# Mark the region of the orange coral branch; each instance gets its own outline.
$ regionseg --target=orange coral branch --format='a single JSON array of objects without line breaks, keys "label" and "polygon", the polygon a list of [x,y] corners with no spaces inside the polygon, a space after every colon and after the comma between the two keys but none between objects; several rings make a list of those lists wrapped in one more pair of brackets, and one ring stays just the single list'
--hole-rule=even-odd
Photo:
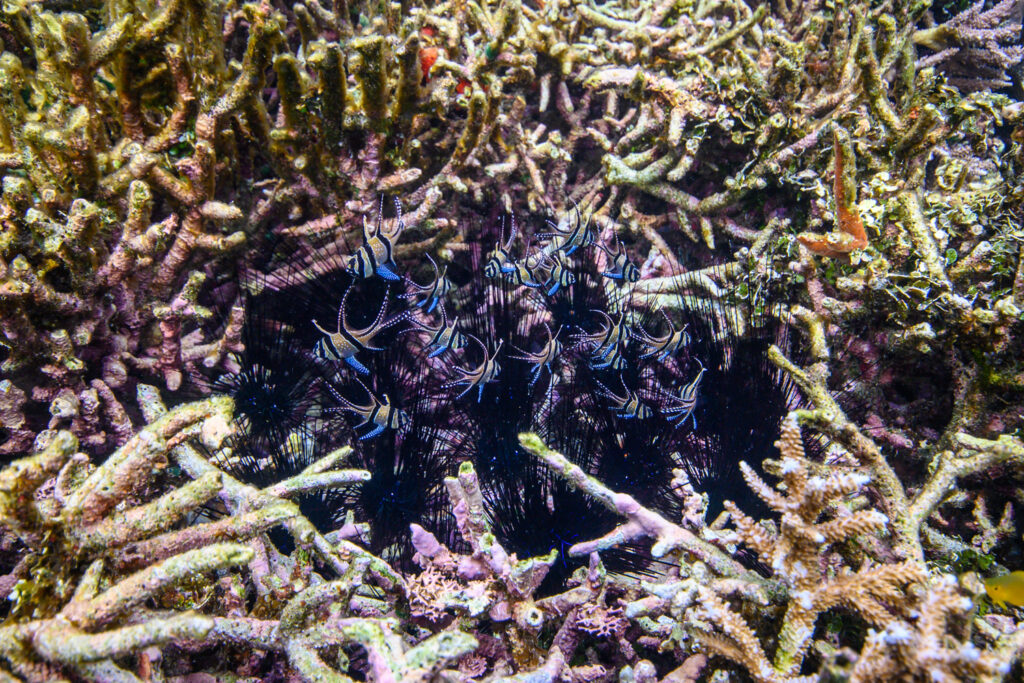
[{"label": "orange coral branch", "polygon": [[855,200],[854,184],[847,185],[845,175],[845,158],[848,153],[852,159],[852,151],[845,148],[846,135],[835,130],[834,195],[836,210],[836,230],[823,235],[809,232],[800,233],[797,240],[815,254],[849,260],[849,253],[856,249],[865,248],[868,244],[867,234],[859,214],[853,205]]}]

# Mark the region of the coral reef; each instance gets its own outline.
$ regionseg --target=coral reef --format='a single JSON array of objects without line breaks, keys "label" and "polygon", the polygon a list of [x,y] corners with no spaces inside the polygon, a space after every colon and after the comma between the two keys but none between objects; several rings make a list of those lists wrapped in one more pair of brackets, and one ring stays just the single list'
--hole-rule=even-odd
[{"label": "coral reef", "polygon": [[[543,0],[161,2],[5,0],[0,20],[0,459],[0,680],[436,680],[607,681],[1016,680],[1024,657],[1023,606],[986,598],[983,580],[1024,568],[1020,507],[1024,498],[1024,189],[1021,0],[936,3],[929,0],[612,0],[598,4]],[[730,433],[745,461],[726,476],[704,478],[694,459],[722,451],[707,430],[729,424],[733,404],[710,400],[755,385],[774,397],[755,441]],[[337,306],[352,283],[353,330],[404,291],[412,333],[398,325],[378,341],[390,351],[367,363],[372,334],[344,348]],[[515,403],[497,437],[523,488],[506,487],[464,437]],[[393,508],[407,443],[438,458],[406,471],[430,514]],[[529,517],[573,532],[537,555],[515,541]],[[488,270],[503,278],[500,311],[483,308],[472,286]],[[398,344],[429,336],[431,359],[400,355]],[[260,308],[282,272],[290,278],[274,310]],[[529,386],[529,397],[491,400],[513,380]],[[761,384],[732,380],[747,367],[773,374]],[[379,213],[383,194],[399,197],[404,214]],[[498,216],[518,214],[522,234],[503,232]],[[758,361],[731,367],[754,338]],[[416,368],[448,372],[446,389]]]},{"label": "coral reef", "polygon": [[[852,680],[945,680],[944,675],[970,679],[995,678],[1009,672],[1013,657],[1020,654],[1024,639],[1018,629],[1003,633],[986,628],[989,641],[983,649],[959,636],[954,621],[975,608],[969,593],[958,588],[953,576],[931,573],[919,559],[900,560],[893,551],[867,540],[888,526],[888,517],[855,496],[871,480],[852,466],[815,474],[814,463],[806,459],[795,412],[785,421],[779,445],[781,459],[773,463],[782,480],[775,492],[744,464],[747,482],[780,518],[775,526],[764,527],[727,502],[735,529],[714,539],[727,550],[741,543],[756,551],[772,572],[767,580],[737,566],[721,550],[639,504],[631,496],[613,492],[529,434],[522,437],[524,445],[565,478],[629,520],[599,541],[574,545],[568,553],[583,555],[643,537],[655,538],[654,555],[664,557],[679,553],[679,576],[659,582],[643,582],[645,597],[625,603],[624,616],[635,621],[664,647],[715,654],[741,665],[755,681],[816,681],[819,675],[797,676],[812,645],[826,670],[844,671],[843,654],[829,640],[843,633],[822,637],[815,624],[828,612],[838,607],[875,627],[853,666]],[[770,658],[764,642],[746,616],[753,611],[770,611],[775,654]],[[928,484],[950,486],[950,480],[938,474]]]}]

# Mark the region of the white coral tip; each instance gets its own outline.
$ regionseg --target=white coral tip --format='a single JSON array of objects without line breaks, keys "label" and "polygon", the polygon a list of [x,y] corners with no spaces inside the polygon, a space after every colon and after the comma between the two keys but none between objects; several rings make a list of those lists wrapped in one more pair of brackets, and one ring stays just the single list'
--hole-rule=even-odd
[{"label": "white coral tip", "polygon": [[976,662],[981,658],[981,653],[979,649],[971,643],[966,643],[961,649],[960,654],[963,659],[969,662]]},{"label": "white coral tip", "polygon": [[779,471],[783,474],[788,474],[798,472],[801,468],[800,462],[794,458],[783,458]]},{"label": "white coral tip", "polygon": [[794,595],[801,607],[807,610],[813,610],[813,595],[808,591],[797,591]]},{"label": "white coral tip", "polygon": [[870,482],[870,478],[868,475],[861,473],[856,473],[851,476],[851,481],[858,487],[862,487],[866,485]]},{"label": "white coral tip", "polygon": [[889,625],[886,629],[884,636],[885,644],[896,645],[905,644],[909,642],[911,638],[911,634],[909,630],[903,623],[898,622]]}]

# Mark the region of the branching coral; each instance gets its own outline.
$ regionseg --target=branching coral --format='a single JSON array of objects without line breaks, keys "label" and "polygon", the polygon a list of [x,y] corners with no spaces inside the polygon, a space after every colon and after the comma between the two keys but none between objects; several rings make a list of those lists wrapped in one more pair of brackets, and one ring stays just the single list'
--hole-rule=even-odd
[{"label": "branching coral", "polygon": [[[875,674],[885,670],[892,675],[933,676],[938,681],[942,671],[959,676],[968,671],[991,676],[1009,669],[1003,658],[1017,647],[1012,637],[988,644],[984,650],[971,643],[957,645],[957,652],[947,651],[947,632],[955,627],[946,621],[949,610],[970,611],[971,599],[957,596],[947,577],[934,577],[920,560],[901,560],[866,539],[885,530],[888,519],[877,510],[865,509],[859,494],[870,479],[854,471],[817,472],[815,464],[807,459],[794,413],[785,421],[778,446],[782,456],[772,467],[782,478],[775,492],[744,464],[746,481],[780,518],[777,525],[755,521],[727,502],[736,531],[734,540],[757,552],[771,571],[770,580],[756,579],[737,565],[719,558],[683,529],[634,503],[629,497],[611,492],[529,434],[521,437],[525,446],[568,480],[632,520],[601,540],[575,545],[570,553],[599,552],[644,535],[656,538],[655,554],[685,548],[685,557],[697,558],[679,577],[645,585],[647,597],[628,603],[625,614],[654,636],[683,647],[686,639],[679,626],[694,637],[697,647],[740,665],[758,682],[815,680],[815,676],[800,676],[822,615],[838,609],[855,615],[878,629],[906,635],[899,643],[874,635],[872,648],[913,643],[908,620],[916,620],[935,642],[926,650],[908,648],[889,658],[870,654],[857,664],[866,680],[882,680]],[[764,610],[766,605],[779,617],[770,621],[774,655],[749,609]],[[738,611],[729,600],[738,600],[742,606]],[[931,582],[932,592],[923,591]]]},{"label": "branching coral", "polygon": [[[57,432],[40,453],[18,461],[3,472],[1,519],[33,551],[21,561],[35,566],[33,579],[14,585],[16,620],[3,627],[3,654],[9,665],[31,680],[40,679],[37,660],[90,677],[112,675],[120,669],[109,660],[148,646],[186,638],[225,638],[232,628],[209,617],[184,611],[173,615],[143,614],[142,604],[190,576],[218,569],[233,568],[253,560],[253,551],[244,545],[224,541],[253,537],[290,514],[277,508],[227,530],[223,525],[168,531],[184,517],[217,494],[221,483],[216,473],[202,477],[147,503],[125,508],[124,502],[143,493],[157,468],[166,467],[168,452],[193,431],[210,435],[225,407],[217,400],[185,406],[167,414],[132,438],[100,467],[89,471],[87,458],[76,452],[78,443],[69,432]],[[193,536],[192,549],[148,556],[144,568],[128,575],[115,570],[114,555],[128,546],[156,536],[173,547],[182,534]],[[53,477],[49,495],[42,497],[35,491]],[[81,577],[74,575],[77,566],[87,567]]]},{"label": "branching coral", "polygon": [[1011,82],[1007,72],[1024,58],[1024,46],[1017,44],[1021,31],[1021,19],[1024,6],[1017,0],[1003,0],[987,10],[984,2],[977,2],[942,25],[919,30],[913,36],[914,42],[936,52],[917,61],[918,68],[935,65],[949,74],[951,83],[965,90],[1007,87]]},{"label": "branching coral", "polygon": [[[783,0],[778,2],[625,0],[597,3],[515,0],[380,3],[361,0],[225,3],[149,2],[50,3],[10,0],[0,18],[0,454],[17,460],[0,474],[0,593],[14,596],[0,636],[0,669],[28,679],[144,679],[160,647],[192,672],[196,650],[219,642],[234,676],[290,675],[319,680],[491,677],[515,680],[694,680],[703,668],[741,668],[758,680],[797,680],[811,676],[997,679],[1024,649],[1015,613],[987,607],[969,572],[957,588],[945,577],[974,552],[1000,572],[1013,562],[1019,523],[1008,511],[1024,486],[1022,343],[1024,110],[1018,98],[1020,0],[980,2],[938,26],[923,2]],[[536,587],[562,555],[514,558],[497,541],[477,476],[468,467],[447,482],[460,534],[411,533],[425,572],[406,576],[350,540],[357,524],[323,535],[292,501],[297,492],[358,483],[367,473],[336,469],[347,451],[334,452],[289,480],[255,489],[220,470],[231,403],[217,398],[166,411],[145,382],[158,382],[172,398],[239,352],[248,304],[234,273],[280,266],[263,248],[284,239],[309,252],[351,253],[381,193],[401,195],[408,228],[394,248],[402,273],[429,251],[443,258],[481,248],[479,223],[503,209],[563,216],[576,201],[605,245],[614,237],[641,274],[629,304],[680,310],[683,284],[717,309],[740,310],[770,290],[768,314],[805,334],[808,344],[770,351],[772,361],[798,385],[808,404],[795,417],[830,440],[825,459],[802,454],[794,422],[785,426],[777,490],[746,473],[776,519],[756,521],[749,506],[709,525],[698,491],[680,490],[682,520],[658,513],[532,439],[524,443],[572,489],[623,522],[604,537],[563,543],[585,560],[562,593],[539,599]],[[658,562],[643,579],[606,574],[600,558],[624,544],[648,544]],[[295,550],[285,555],[263,533],[291,536]]]},{"label": "branching coral", "polygon": [[952,493],[958,480],[971,475],[987,471],[1005,462],[1021,466],[1024,452],[1018,439],[1005,434],[993,442],[958,432],[951,436],[956,441],[949,450],[937,454],[935,465],[926,482],[913,496],[909,495],[879,447],[870,437],[850,421],[827,390],[820,375],[820,364],[806,371],[795,366],[774,348],[771,352],[777,363],[788,371],[815,408],[800,413],[803,420],[818,427],[842,443],[873,478],[874,484],[883,495],[884,511],[892,525],[898,551],[907,558],[923,559],[922,541],[941,546],[942,542],[926,525],[927,518],[945,498]]},{"label": "branching coral", "polygon": [[[857,612],[873,625],[884,625],[912,602],[902,589],[926,579],[924,567],[912,560],[897,564],[864,567],[845,575],[830,577],[821,573],[822,557],[830,546],[853,540],[859,536],[880,531],[886,526],[886,517],[875,510],[849,510],[843,500],[858,492],[869,480],[858,473],[838,472],[826,477],[809,473],[799,428],[793,418],[783,425],[779,446],[781,453],[780,469],[783,494],[773,491],[744,464],[744,474],[750,486],[780,518],[778,532],[768,532],[730,503],[726,504],[743,542],[757,552],[761,558],[786,585],[791,595],[779,633],[779,642],[775,656],[775,668],[790,676],[798,670],[820,614],[839,605]],[[820,519],[827,509],[835,512],[825,522]]]},{"label": "branching coral", "polygon": [[[4,627],[6,665],[30,680],[52,679],[64,670],[92,681],[131,676],[117,660],[152,645],[185,640],[278,652],[308,680],[334,676],[323,655],[337,647],[356,643],[370,651],[370,671],[376,681],[403,676],[425,680],[477,648],[478,639],[445,623],[486,623],[501,636],[477,662],[498,672],[514,669],[554,677],[567,666],[564,657],[578,648],[580,633],[634,652],[623,638],[632,629],[684,653],[693,643],[743,667],[758,681],[796,680],[808,651],[821,652],[816,626],[823,614],[839,610],[858,615],[876,629],[853,669],[858,680],[877,680],[878,671],[937,677],[939,672],[996,676],[1024,645],[1011,631],[1001,636],[982,629],[986,642],[962,634],[970,603],[947,579],[933,578],[917,561],[903,561],[866,540],[885,528],[885,518],[856,496],[868,479],[852,472],[822,472],[804,456],[799,430],[792,416],[784,425],[776,470],[783,480],[777,493],[747,469],[748,482],[780,518],[777,527],[757,523],[729,504],[737,534],[712,535],[711,544],[601,484],[529,436],[522,443],[571,483],[630,520],[606,538],[571,547],[569,553],[590,555],[590,568],[580,570],[567,592],[537,600],[533,595],[557,556],[518,559],[507,554],[491,533],[475,471],[467,462],[446,484],[467,553],[453,552],[422,528],[413,527],[412,539],[425,573],[405,581],[380,561],[344,540],[327,541],[282,495],[314,486],[346,484],[353,476],[322,477],[345,453],[333,453],[301,476],[310,480],[257,491],[219,471],[188,444],[197,437],[213,449],[224,439],[231,404],[215,398],[168,412],[148,392],[141,400],[151,424],[93,470],[68,432],[57,432],[43,451],[5,469],[1,483],[3,522],[31,551],[23,560],[36,576],[14,584],[15,618]],[[690,560],[659,578],[639,582],[606,577],[597,556],[611,547],[646,536],[656,538],[655,555]],[[399,586],[413,612],[440,629],[434,636],[409,641],[389,614]],[[231,515],[219,521],[180,527],[184,514],[218,496]],[[172,461],[195,479],[154,498],[154,473]],[[763,579],[728,556],[737,540],[759,553],[770,566],[771,578]],[[283,523],[304,553],[283,557],[259,533]],[[1012,443],[964,439],[964,445],[996,459],[1018,451]],[[194,595],[188,586],[215,567],[232,571]],[[749,608],[778,615],[769,638]],[[558,629],[554,647],[545,653],[537,638],[547,624]],[[339,577],[329,582],[312,579],[317,565]],[[258,596],[256,613],[242,608],[248,590]],[[649,667],[633,653],[625,655],[639,675]],[[370,594],[360,588],[371,577],[385,592]],[[222,608],[209,612],[211,592],[223,595]],[[572,676],[594,676],[597,670],[573,666]],[[627,598],[624,608],[608,602],[611,591]],[[167,608],[150,612],[147,600]]]},{"label": "branching coral", "polygon": [[[780,234],[827,225],[823,178],[832,157],[846,159],[841,209],[853,215],[857,186],[884,167],[909,170],[899,210],[938,287],[950,289],[939,273],[947,247],[921,230],[914,204],[928,158],[962,117],[953,94],[915,66],[915,46],[948,39],[1004,40],[1018,6],[1008,0],[989,10],[973,8],[946,27],[911,30],[924,7],[888,14],[862,3],[754,9],[733,0],[692,5],[632,2],[591,7],[554,3],[402,4],[403,11],[357,2],[328,7],[314,0],[291,8],[255,3],[220,10],[171,1],[155,7],[106,3],[96,14],[47,12],[33,3],[14,4],[4,20],[3,91],[20,95],[2,100],[3,206],[0,210],[5,337],[15,348],[5,367],[49,376],[17,380],[32,402],[50,403],[67,390],[53,426],[69,427],[93,448],[126,438],[133,375],[158,376],[172,389],[187,381],[196,364],[216,366],[238,342],[238,319],[217,332],[198,289],[218,268],[196,266],[206,255],[232,256],[244,238],[270,232],[323,240],[356,232],[379,192],[404,192],[416,242],[397,246],[400,259],[447,245],[464,221],[456,197],[511,206],[517,196],[533,209],[562,211],[572,199],[596,208],[596,224],[649,254],[646,273],[678,269],[677,232],[712,246],[716,239],[774,252]],[[829,154],[827,139],[835,126],[851,131],[841,155]],[[867,232],[883,229],[864,216]]]},{"label": "branching coral", "polygon": [[[369,649],[376,676],[426,677],[476,647],[475,639],[461,632],[445,632],[409,647],[396,633],[392,621],[350,615],[323,622],[318,615],[331,604],[346,605],[372,575],[385,587],[401,581],[384,563],[345,541],[332,544],[319,535],[285,496],[296,490],[346,483],[352,475],[324,479],[325,461],[301,476],[312,481],[290,482],[262,492],[243,485],[212,467],[187,442],[196,437],[214,446],[224,438],[231,405],[225,399],[211,399],[166,412],[151,397],[144,402],[154,420],[97,468],[90,468],[73,435],[57,431],[43,451],[13,463],[0,477],[0,520],[31,550],[21,561],[33,574],[9,586],[15,599],[12,617],[0,630],[0,654],[9,668],[29,680],[51,680],[65,671],[90,680],[137,680],[114,661],[154,645],[185,641],[215,643],[282,652],[303,676],[342,679],[319,660],[316,650],[355,642]],[[259,534],[282,523],[342,578],[301,589],[309,570],[284,562]],[[172,461],[197,477],[151,500],[155,475]],[[235,514],[211,523],[181,526],[183,518],[218,497]],[[239,592],[253,591],[280,611],[272,620],[248,613],[239,606]],[[190,587],[217,570],[232,570],[195,595]],[[215,593],[223,606],[210,611],[208,602]]]},{"label": "branching coral", "polygon": [[[627,620],[622,616],[622,606],[613,606],[611,595],[631,591],[630,582],[607,575],[596,554],[590,554],[589,566],[576,571],[567,591],[539,599],[534,595],[554,563],[560,561],[557,549],[545,557],[521,558],[507,554],[490,529],[476,472],[469,463],[465,463],[457,475],[446,482],[463,541],[470,546],[466,554],[453,552],[422,528],[414,526],[412,539],[425,572],[406,583],[409,603],[414,615],[425,617],[437,625],[455,616],[472,619],[500,639],[485,649],[489,656],[478,662],[498,674],[511,668],[522,671],[537,667],[530,680],[555,680],[561,672],[589,681],[610,673],[604,666],[567,667],[566,661],[580,646],[581,634],[618,643],[626,661],[636,661],[636,654],[626,641]],[[552,646],[546,653],[540,639],[544,631],[557,628]],[[526,674],[511,678],[518,680]]]},{"label": "branching coral", "polygon": [[[545,621],[544,614],[534,602],[533,595],[557,557],[557,552],[545,557],[520,559],[506,553],[489,528],[478,478],[471,464],[466,463],[461,466],[457,477],[447,479],[446,483],[460,534],[470,547],[471,553],[466,556],[454,555],[431,534],[422,528],[414,527],[413,543],[422,561],[438,571],[456,572],[459,578],[470,583],[467,588],[441,595],[441,605],[467,609],[471,615],[489,611],[491,617],[497,621],[514,620],[516,627],[526,633],[536,634]],[[492,590],[488,584],[499,580],[504,588],[500,591]],[[413,601],[424,599],[420,594]]]},{"label": "branching coral", "polygon": [[[2,101],[0,147],[10,158],[3,181],[1,276],[3,280],[3,334],[15,350],[3,364],[7,373],[39,368],[49,380],[33,385],[32,400],[49,402],[62,390],[71,392],[71,408],[56,415],[58,426],[70,418],[88,446],[101,449],[108,442],[107,424],[119,425],[113,439],[125,439],[123,405],[130,367],[159,374],[171,390],[180,387],[184,368],[195,363],[217,364],[237,339],[238,325],[229,325],[220,339],[193,338],[186,334],[212,315],[197,299],[205,274],[188,270],[194,253],[223,254],[240,245],[245,233],[222,231],[243,216],[238,206],[218,200],[218,153],[224,152],[226,124],[251,95],[251,84],[265,64],[268,38],[279,26],[267,9],[251,12],[252,30],[243,71],[218,101],[197,90],[203,77],[215,78],[216,64],[204,64],[182,48],[183,43],[223,45],[219,31],[212,31],[207,10],[184,10],[183,3],[171,2],[155,10],[132,9],[121,15],[111,6],[108,26],[92,33],[83,14],[56,14],[30,3],[12,5],[6,16],[11,28],[19,28],[18,53],[5,52],[0,67],[8,96]],[[195,11],[195,22],[182,19]]]},{"label": "branching coral", "polygon": [[908,678],[938,682],[950,680],[996,680],[1009,671],[1009,663],[1000,656],[1000,652],[982,651],[969,641],[965,642],[951,633],[956,627],[954,623],[971,613],[973,602],[958,590],[955,579],[951,576],[939,576],[921,600],[921,606],[912,623],[900,620],[891,622],[881,631],[872,630],[852,672],[850,680],[856,683],[897,678]]}]

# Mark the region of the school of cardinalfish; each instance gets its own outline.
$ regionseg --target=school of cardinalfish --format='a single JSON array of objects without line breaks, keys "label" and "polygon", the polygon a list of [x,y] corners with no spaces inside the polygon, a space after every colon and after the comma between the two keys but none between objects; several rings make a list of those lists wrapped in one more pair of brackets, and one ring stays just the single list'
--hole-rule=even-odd
[{"label": "school of cardinalfish", "polygon": [[[342,295],[335,323],[329,327],[316,320],[311,321],[321,335],[313,353],[322,360],[348,364],[358,375],[370,372],[356,357],[362,351],[380,351],[373,341],[381,332],[404,320],[427,335],[424,347],[431,359],[466,349],[471,342],[482,350],[482,361],[470,367],[450,364],[452,378],[443,388],[461,390],[456,400],[474,391],[479,402],[485,385],[496,380],[500,373],[504,339],[492,350],[476,336],[459,330],[459,320],[449,321],[444,301],[457,287],[447,276],[447,265],[441,266],[428,254],[434,278],[424,285],[400,276],[394,258],[394,246],[405,228],[401,206],[395,201],[396,218],[385,227],[382,198],[375,225],[363,224],[362,243],[345,261],[347,271],[356,279],[379,277],[389,283],[404,281],[409,291],[399,296],[412,302],[412,310],[387,318],[387,297],[371,324],[357,329],[349,324],[346,311],[351,287]],[[538,236],[544,240],[534,252],[528,242],[525,256],[516,259],[512,251],[517,232],[514,216],[507,236],[488,253],[482,267],[485,278],[502,279],[514,286],[540,290],[550,297],[577,282],[567,260],[579,251],[594,248],[606,254],[605,278],[627,284],[638,282],[641,271],[629,258],[624,247],[616,242],[614,250],[599,243],[596,227],[575,207],[569,218],[561,223],[546,221],[551,231]],[[640,358],[656,357],[659,361],[684,349],[691,340],[685,328],[676,329],[666,315],[668,333],[658,336],[647,333],[641,326],[630,327],[624,309],[615,318],[604,311],[593,311],[602,322],[595,332],[580,330],[564,334],[562,327],[554,331],[545,323],[548,338],[538,352],[513,347],[508,358],[532,364],[530,388],[538,381],[545,369],[550,377],[553,365],[564,349],[563,338],[589,353],[590,365],[596,370],[625,371],[628,365],[624,352],[632,340],[644,346]],[[363,420],[357,427],[367,429],[360,439],[373,438],[388,429],[401,429],[407,420],[387,396],[378,396],[360,381],[368,400],[356,403],[333,392],[341,410],[353,413]],[[695,411],[704,367],[678,394],[664,392],[657,397],[662,401],[661,412],[678,427],[683,426]],[[601,383],[599,392],[620,418],[645,420],[653,415],[652,407],[622,382],[624,396]],[[441,320],[435,325],[412,316],[417,309],[429,314],[438,308]]]},{"label": "school of cardinalfish", "polygon": [[[620,390],[595,377],[595,393],[618,419],[649,420],[657,411],[672,428],[697,427],[696,412],[702,382],[708,369],[696,358],[692,359],[700,369],[674,392],[655,391],[656,408],[641,391],[629,387],[620,374],[630,369],[625,350],[636,341],[641,347],[632,359],[663,361],[684,352],[693,341],[685,325],[680,327],[662,310],[664,334],[648,333],[643,323],[631,322],[623,305],[616,313],[591,308],[587,330],[577,323],[553,328],[546,319],[537,321],[546,334],[533,351],[499,338],[493,347],[459,327],[459,318],[449,319],[445,302],[459,289],[448,276],[449,264],[440,264],[427,253],[432,276],[425,284],[401,275],[394,259],[395,245],[406,228],[400,203],[394,201],[396,217],[385,224],[382,198],[375,224],[364,223],[361,244],[344,259],[345,270],[354,281],[378,277],[388,285],[388,292],[370,324],[359,327],[349,323],[348,310],[352,284],[342,293],[335,320],[330,325],[314,318],[310,322],[320,335],[312,354],[322,361],[346,365],[356,373],[355,380],[367,399],[353,400],[327,384],[337,406],[332,411],[352,413],[360,422],[355,426],[360,440],[372,439],[388,430],[399,432],[408,428],[413,420],[385,393],[378,394],[359,377],[371,372],[358,358],[360,353],[384,350],[375,340],[382,332],[404,321],[421,334],[426,358],[457,357],[472,345],[480,348],[479,362],[465,365],[453,359],[446,365],[449,377],[443,388],[458,391],[453,400],[467,397],[480,403],[486,385],[499,379],[505,359],[531,364],[528,383],[531,390],[544,375],[556,379],[555,365],[568,346],[582,353],[592,370],[619,373]],[[496,245],[479,260],[479,269],[486,278],[537,291],[549,297],[574,286],[579,279],[571,264],[573,256],[589,250],[605,254],[601,277],[627,286],[638,281],[641,273],[617,238],[611,247],[601,244],[595,228],[577,207],[561,222],[546,221],[551,232],[542,233],[536,250],[528,238],[523,256],[519,259],[513,250],[518,232],[514,216],[509,218],[508,235],[503,229]],[[1024,606],[1024,571],[984,580],[986,592],[994,604]],[[410,310],[388,317],[390,287],[404,286],[399,298],[410,301]]]}]

